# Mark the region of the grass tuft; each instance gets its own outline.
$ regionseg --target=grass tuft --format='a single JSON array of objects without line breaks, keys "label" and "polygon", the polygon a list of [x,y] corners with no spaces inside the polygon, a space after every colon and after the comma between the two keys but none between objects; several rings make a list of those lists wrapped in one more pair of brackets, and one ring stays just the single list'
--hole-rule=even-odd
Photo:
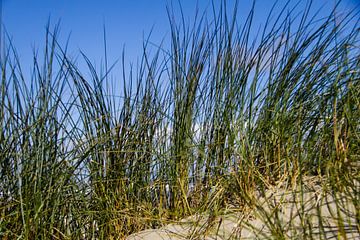
[{"label": "grass tuft", "polygon": [[[328,226],[334,219],[338,238],[347,238],[349,232],[360,235],[359,153],[360,139],[360,100],[359,15],[355,12],[348,12],[340,18],[337,7],[324,19],[312,13],[311,1],[301,10],[284,6],[277,14],[271,11],[264,27],[259,30],[254,28],[255,3],[242,23],[226,11],[226,1],[222,1],[219,11],[209,20],[207,15],[198,13],[191,27],[183,21],[178,22],[173,9],[168,8],[171,37],[170,48],[160,47],[154,52],[149,46],[149,40],[144,42],[142,58],[135,69],[127,70],[123,55],[123,77],[116,80],[109,79],[110,69],[106,58],[105,71],[98,71],[84,53],[80,53],[89,72],[83,73],[58,41],[59,26],[47,29],[43,57],[34,54],[31,76],[24,75],[15,48],[9,41],[1,65],[0,110],[0,238],[8,239],[119,239],[148,228],[158,228],[191,216],[207,216],[206,221],[196,220],[201,229],[192,229],[188,237],[194,238],[210,234],[214,227],[219,235],[224,215],[231,210],[242,214],[237,225],[251,228],[260,238],[329,238]],[[292,198],[296,211],[293,222],[284,220],[283,213]],[[262,232],[252,223],[250,214],[254,209],[256,217],[264,222],[268,232]],[[124,84],[120,90],[115,87],[115,80]],[[232,238],[242,237],[233,233]],[[234,10],[241,6],[236,2]],[[276,188],[275,194],[268,196]]]}]

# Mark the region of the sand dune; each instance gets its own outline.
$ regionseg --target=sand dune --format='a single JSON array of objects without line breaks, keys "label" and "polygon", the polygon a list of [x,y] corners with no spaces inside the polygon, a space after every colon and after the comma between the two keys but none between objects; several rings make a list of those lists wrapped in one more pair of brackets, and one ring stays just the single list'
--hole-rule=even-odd
[{"label": "sand dune", "polygon": [[187,218],[177,223],[167,225],[159,229],[151,229],[139,232],[128,237],[127,240],[138,240],[145,239],[150,240],[173,239],[263,239],[268,237],[277,238],[282,234],[285,239],[308,239],[310,236],[316,239],[360,239],[359,224],[356,219],[356,209],[359,215],[359,205],[356,206],[356,199],[360,199],[351,192],[332,192],[328,189],[316,185],[309,188],[308,185],[301,195],[300,189],[289,191],[285,191],[280,188],[269,189],[261,198],[259,193],[257,200],[256,207],[250,210],[240,211],[234,207],[229,209],[225,214],[216,217],[212,219],[209,215],[195,215]]}]

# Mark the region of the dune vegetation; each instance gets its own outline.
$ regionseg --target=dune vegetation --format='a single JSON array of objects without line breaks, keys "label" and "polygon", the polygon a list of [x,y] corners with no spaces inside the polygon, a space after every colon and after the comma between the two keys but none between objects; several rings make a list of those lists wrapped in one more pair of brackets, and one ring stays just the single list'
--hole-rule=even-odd
[{"label": "dune vegetation", "polygon": [[[267,220],[270,234],[259,238],[291,239],[278,217],[276,205],[269,210],[257,200],[275,186],[285,191],[296,190],[300,199],[304,196],[310,179],[322,193],[334,197],[336,205],[332,210],[338,237],[345,239],[349,226],[355,235],[360,236],[360,123],[360,83],[359,14],[355,11],[341,13],[337,7],[325,18],[312,11],[311,0],[304,9],[280,6],[281,11],[272,10],[260,29],[252,27],[255,7],[242,19],[227,13],[224,1],[219,9],[214,9],[212,18],[200,11],[192,25],[176,18],[172,8],[168,9],[171,46],[156,47],[147,40],[142,47],[144,51],[137,65],[129,70],[124,55],[116,66],[106,64],[98,70],[83,52],[81,56],[87,66],[87,71],[81,70],[77,62],[58,41],[58,26],[47,28],[43,56],[35,55],[31,75],[24,74],[14,45],[7,43],[1,62],[0,109],[0,239],[122,239],[141,230],[160,227],[197,214],[209,217],[206,222],[210,228],[212,220],[230,210],[244,214],[252,209],[259,209],[261,218]],[[316,233],[306,214],[301,215],[301,230],[293,230],[300,239],[325,238],[325,221],[319,208],[313,206],[319,227]],[[113,67],[123,67],[123,76],[110,77]],[[203,239],[202,235],[191,235],[193,239]],[[342,211],[349,205],[353,206],[351,211]],[[355,219],[355,223],[349,223],[349,218]]]}]

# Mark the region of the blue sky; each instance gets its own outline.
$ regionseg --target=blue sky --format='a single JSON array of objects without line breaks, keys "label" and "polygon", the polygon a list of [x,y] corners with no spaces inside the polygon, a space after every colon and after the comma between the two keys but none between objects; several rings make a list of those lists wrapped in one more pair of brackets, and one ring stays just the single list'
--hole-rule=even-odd
[{"label": "blue sky", "polygon": [[[103,33],[103,26],[106,26],[107,43],[110,63],[120,58],[124,47],[128,61],[136,62],[136,57],[141,55],[143,38],[149,34],[152,28],[151,42],[160,43],[162,39],[169,39],[169,24],[165,6],[173,3],[178,11],[178,1],[164,0],[90,0],[3,0],[3,23],[14,44],[25,67],[30,64],[33,49],[42,49],[45,37],[45,27],[50,16],[51,26],[60,21],[61,33],[60,42],[65,42],[70,35],[70,53],[75,55],[81,50],[96,64],[100,64],[104,56]],[[180,0],[186,20],[190,20],[194,15],[197,3],[200,10],[211,9],[211,0]],[[258,0],[256,6],[256,24],[261,24],[265,19],[269,10],[275,1],[271,0]],[[250,8],[252,0],[239,0],[239,22]],[[325,4],[323,12],[329,11],[335,0],[314,0],[313,8],[318,9]],[[359,6],[359,0],[343,0],[344,8]],[[232,6],[235,1],[229,0],[227,5]],[[287,0],[279,0],[279,6]]]}]

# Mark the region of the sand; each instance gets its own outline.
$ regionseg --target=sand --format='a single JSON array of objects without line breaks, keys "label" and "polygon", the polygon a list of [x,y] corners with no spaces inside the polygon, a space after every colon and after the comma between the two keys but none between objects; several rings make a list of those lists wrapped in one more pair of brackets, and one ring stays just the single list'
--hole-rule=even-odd
[{"label": "sand", "polygon": [[[359,214],[359,205],[355,206],[359,197],[352,192],[332,192],[328,189],[315,185],[302,188],[303,193],[301,194],[299,186],[296,190],[288,191],[284,191],[281,187],[267,190],[264,195],[258,194],[255,199],[257,203],[255,208],[241,211],[235,207],[229,208],[227,212],[209,221],[210,217],[206,214],[200,215],[194,215],[176,223],[166,225],[159,229],[153,229],[145,230],[129,236],[126,240],[140,240],[145,239],[149,240],[172,239],[176,240],[185,239],[267,239],[265,238],[278,239],[282,233],[285,239],[332,239],[360,239],[359,224],[356,220],[356,206]],[[278,233],[275,232],[279,229]]]}]

